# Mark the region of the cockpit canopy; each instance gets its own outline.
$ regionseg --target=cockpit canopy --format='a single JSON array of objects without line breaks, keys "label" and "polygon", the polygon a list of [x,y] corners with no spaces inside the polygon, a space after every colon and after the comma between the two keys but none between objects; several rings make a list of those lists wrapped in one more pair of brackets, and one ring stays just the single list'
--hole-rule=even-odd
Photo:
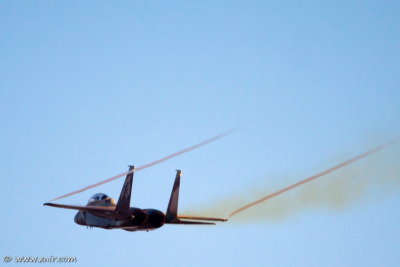
[{"label": "cockpit canopy", "polygon": [[91,197],[88,202],[89,203],[98,201],[102,200],[109,199],[111,198],[107,195],[103,193],[97,193]]}]

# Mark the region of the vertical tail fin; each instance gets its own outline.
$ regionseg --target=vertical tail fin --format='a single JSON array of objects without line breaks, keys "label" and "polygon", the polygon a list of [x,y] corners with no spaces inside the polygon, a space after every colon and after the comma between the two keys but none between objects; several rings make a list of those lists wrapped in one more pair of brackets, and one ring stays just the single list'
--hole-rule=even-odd
[{"label": "vertical tail fin", "polygon": [[172,190],[168,206],[166,213],[166,222],[172,223],[175,222],[179,222],[179,220],[177,216],[178,210],[179,193],[180,183],[180,178],[182,174],[181,170],[177,170],[175,181]]},{"label": "vertical tail fin", "polygon": [[128,216],[129,212],[131,197],[131,193],[133,180],[134,170],[134,166],[129,166],[129,171],[133,171],[127,175],[122,189],[115,209],[116,213],[124,216]]}]

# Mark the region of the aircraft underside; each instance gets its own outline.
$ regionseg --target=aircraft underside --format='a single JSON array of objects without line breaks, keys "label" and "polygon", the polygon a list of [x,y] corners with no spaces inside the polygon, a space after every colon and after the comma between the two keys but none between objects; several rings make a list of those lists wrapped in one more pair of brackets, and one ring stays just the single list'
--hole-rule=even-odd
[{"label": "aircraft underside", "polygon": [[77,224],[86,226],[90,227],[94,227],[106,229],[120,229],[128,231],[148,231],[156,229],[160,227],[164,224],[164,221],[160,222],[156,222],[152,221],[148,222],[144,221],[140,222],[136,222],[131,219],[115,219],[107,218],[95,215],[88,212],[80,211],[75,216],[74,220]]}]

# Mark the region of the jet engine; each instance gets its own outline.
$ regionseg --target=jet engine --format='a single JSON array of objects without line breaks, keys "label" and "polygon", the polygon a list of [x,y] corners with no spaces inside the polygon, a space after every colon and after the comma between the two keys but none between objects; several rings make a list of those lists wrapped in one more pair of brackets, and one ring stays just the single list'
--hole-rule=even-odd
[{"label": "jet engine", "polygon": [[158,228],[164,225],[166,218],[163,212],[153,209],[144,209],[143,211],[147,216],[147,218],[146,227],[151,228]]},{"label": "jet engine", "polygon": [[144,210],[137,208],[130,208],[129,210],[132,215],[133,215],[133,219],[130,222],[130,224],[136,225],[140,225],[144,224],[147,220],[147,216],[148,217]]}]

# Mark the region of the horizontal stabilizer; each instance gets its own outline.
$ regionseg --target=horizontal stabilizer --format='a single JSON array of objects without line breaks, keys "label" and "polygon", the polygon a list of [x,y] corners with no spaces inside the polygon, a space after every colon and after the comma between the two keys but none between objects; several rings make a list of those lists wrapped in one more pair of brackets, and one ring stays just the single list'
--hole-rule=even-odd
[{"label": "horizontal stabilizer", "polygon": [[219,221],[224,222],[228,220],[229,219],[221,218],[206,217],[190,216],[180,215],[179,214],[178,219],[188,219],[204,221]]},{"label": "horizontal stabilizer", "polygon": [[206,222],[190,221],[186,221],[178,220],[180,221],[170,222],[165,222],[168,224],[178,224],[195,225],[215,225],[215,223],[210,222]]}]

